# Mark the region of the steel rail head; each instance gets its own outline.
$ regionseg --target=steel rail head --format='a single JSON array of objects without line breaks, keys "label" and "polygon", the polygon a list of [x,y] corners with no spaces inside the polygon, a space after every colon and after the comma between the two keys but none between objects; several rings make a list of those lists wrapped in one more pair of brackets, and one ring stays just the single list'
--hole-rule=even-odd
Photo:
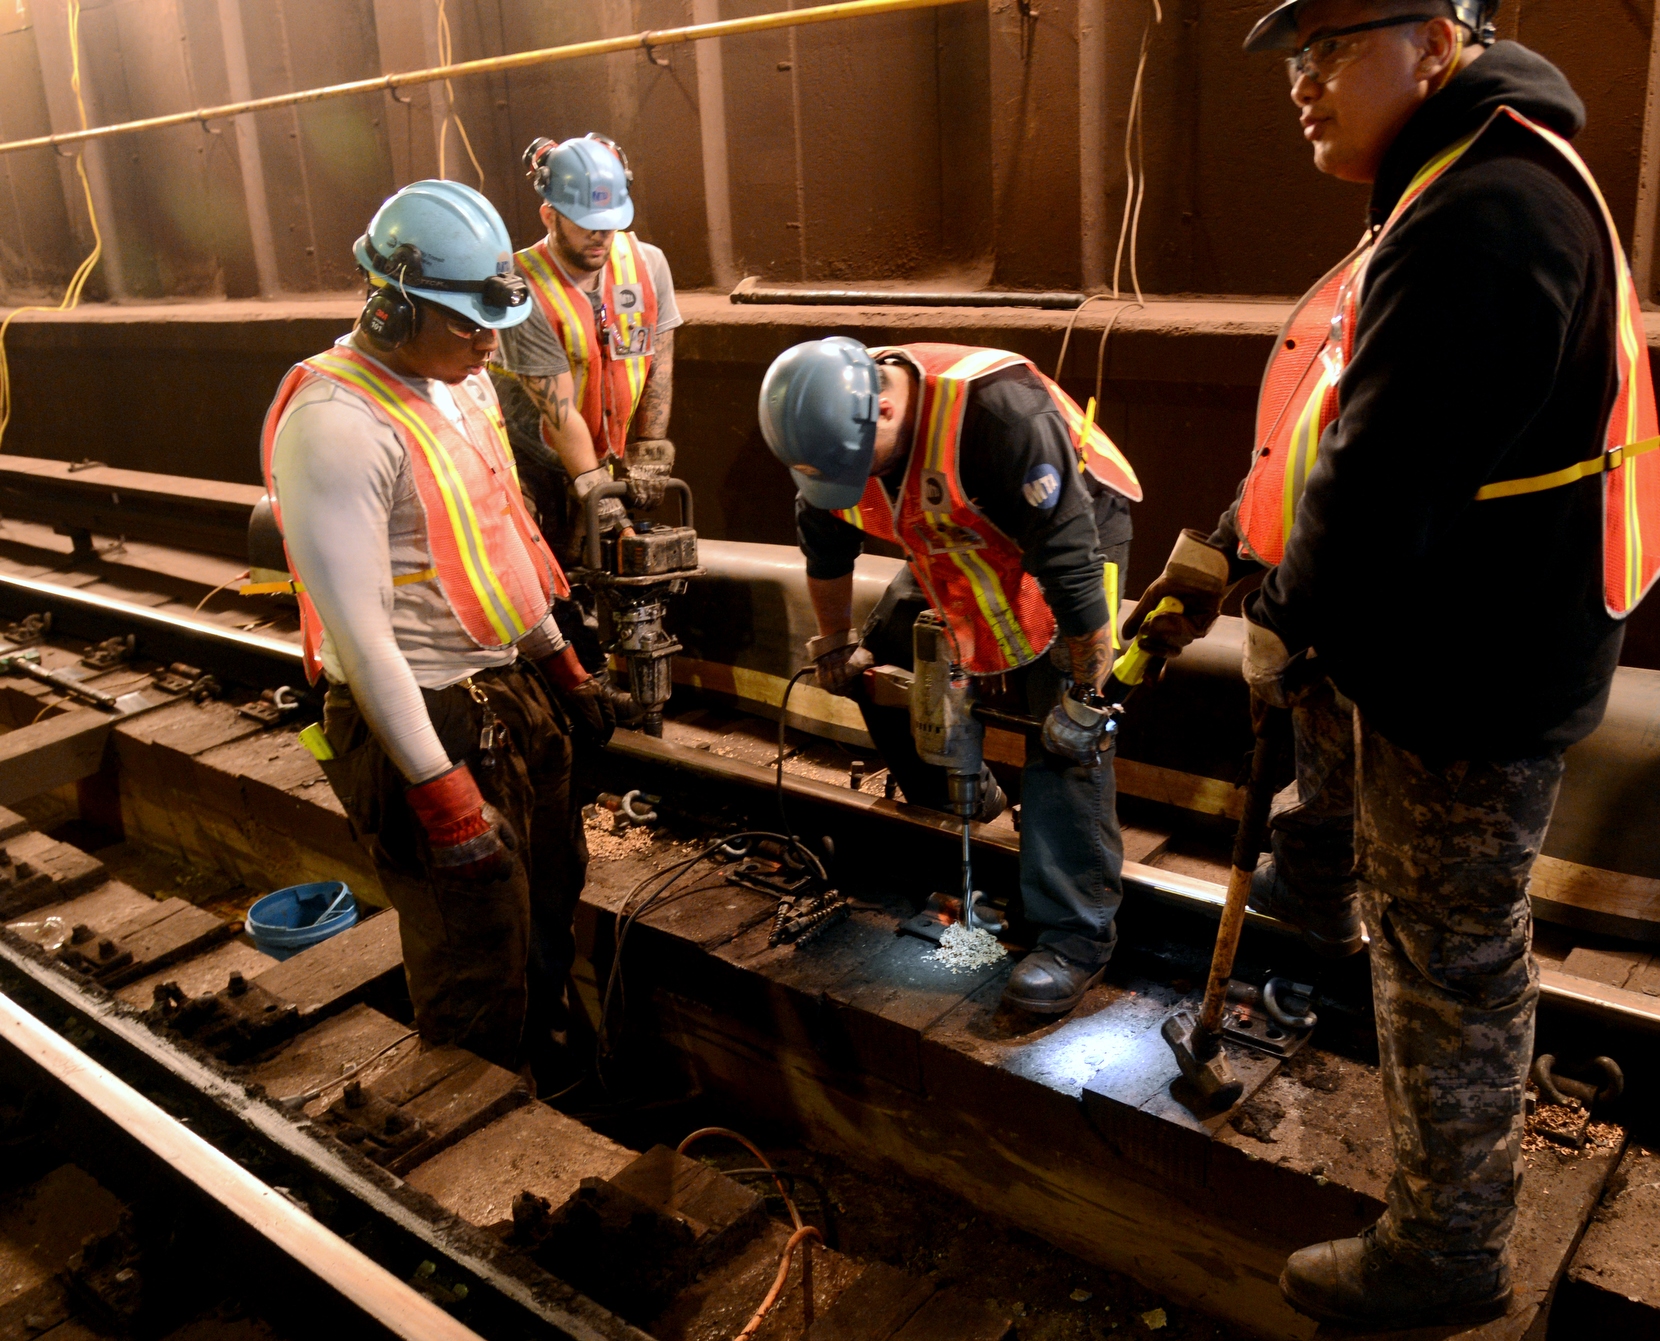
[{"label": "steel rail head", "polygon": [[[424,1218],[406,1203],[400,1179],[362,1161],[354,1163],[272,1102],[253,1097],[243,1085],[153,1032],[127,1008],[96,987],[84,987],[48,963],[37,948],[8,933],[0,934],[0,979],[9,997],[21,990],[41,992],[70,1019],[86,1024],[153,1074],[163,1073],[217,1109],[257,1141],[310,1170],[387,1225],[462,1269],[523,1312],[528,1335],[550,1336],[565,1341],[651,1341],[647,1335],[545,1272],[536,1285],[503,1269],[489,1258],[498,1247],[492,1236],[452,1218],[441,1224]],[[96,1065],[82,1052],[69,1048],[82,1066]],[[506,1261],[522,1266],[522,1259],[504,1249]],[[550,1286],[559,1289],[558,1298],[548,1298]]]}]

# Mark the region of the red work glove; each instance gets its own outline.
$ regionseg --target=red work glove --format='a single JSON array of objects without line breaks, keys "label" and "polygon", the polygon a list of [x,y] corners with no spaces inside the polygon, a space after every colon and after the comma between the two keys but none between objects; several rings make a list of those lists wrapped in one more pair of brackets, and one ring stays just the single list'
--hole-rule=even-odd
[{"label": "red work glove", "polygon": [[590,674],[580,663],[572,646],[568,642],[558,653],[540,660],[536,664],[571,717],[574,730],[586,740],[600,747],[608,743],[616,727],[616,711],[604,679]]},{"label": "red work glove", "polygon": [[462,763],[435,778],[408,788],[404,794],[427,836],[436,873],[444,877],[495,882],[506,879],[513,872],[512,837],[500,815],[485,802],[467,765]]}]

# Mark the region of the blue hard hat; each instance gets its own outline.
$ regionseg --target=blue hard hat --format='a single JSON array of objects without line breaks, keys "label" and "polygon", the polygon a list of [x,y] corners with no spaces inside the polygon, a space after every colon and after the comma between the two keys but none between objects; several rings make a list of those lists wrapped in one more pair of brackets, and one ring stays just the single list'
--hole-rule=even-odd
[{"label": "blue hard hat", "polygon": [[759,400],[759,425],[770,450],[790,469],[801,494],[809,504],[829,511],[848,508],[858,504],[870,475],[877,428],[881,385],[877,364],[865,347],[850,337],[838,336],[797,344],[774,360],[764,377]]},{"label": "blue hard hat", "polygon": [[514,269],[511,241],[501,216],[483,195],[462,183],[444,180],[423,180],[402,188],[383,203],[353,248],[357,262],[375,285],[392,285],[409,295],[450,309],[483,326],[498,329],[516,326],[531,314],[528,290]]},{"label": "blue hard hat", "polygon": [[[1295,50],[1297,46],[1297,18],[1299,10],[1306,0],[1286,0],[1258,22],[1247,37],[1244,50],[1251,52],[1274,50]],[[1497,36],[1491,21],[1502,0],[1450,0],[1456,21],[1469,28],[1479,43],[1490,46]]]},{"label": "blue hard hat", "polygon": [[552,208],[581,228],[597,231],[627,229],[634,219],[634,207],[629,190],[631,176],[619,148],[601,136],[589,135],[548,147],[546,141],[536,140],[525,154],[537,191]]}]

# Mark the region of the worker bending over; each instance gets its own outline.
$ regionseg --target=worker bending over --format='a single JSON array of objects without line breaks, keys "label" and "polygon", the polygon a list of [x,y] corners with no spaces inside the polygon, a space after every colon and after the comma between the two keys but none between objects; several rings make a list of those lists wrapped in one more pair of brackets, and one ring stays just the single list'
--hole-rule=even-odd
[{"label": "worker bending over", "polygon": [[377,871],[398,914],[406,977],[423,1040],[464,1046],[501,1065],[558,1074],[573,910],[585,878],[586,850],[569,783],[573,727],[601,740],[609,733],[606,704],[549,615],[552,599],[566,590],[564,576],[524,507],[487,364],[499,330],[523,320],[531,310],[500,216],[480,194],[458,183],[426,180],[402,189],[382,206],[354,250],[370,291],[354,332],[291,370],[266,415],[263,469],[300,597],[308,675],[327,674],[325,730],[335,757],[324,769],[349,818],[371,846]]},{"label": "worker bending over", "polygon": [[1557,69],[1516,43],[1492,44],[1494,0],[1289,0],[1256,26],[1246,48],[1290,50],[1291,92],[1319,170],[1372,188],[1369,234],[1303,301],[1278,343],[1264,383],[1252,470],[1212,536],[1188,532],[1138,609],[1173,594],[1186,611],[1148,621],[1147,635],[1172,654],[1208,628],[1225,588],[1249,571],[1268,570],[1247,606],[1246,677],[1258,697],[1293,709],[1300,805],[1276,821],[1274,866],[1261,871],[1252,905],[1293,923],[1329,954],[1357,950],[1369,934],[1382,1074],[1397,1164],[1382,1218],[1359,1237],[1318,1244],[1292,1256],[1281,1280],[1288,1302],[1313,1317],[1367,1329],[1484,1320],[1508,1309],[1523,1116],[1538,989],[1526,887],[1560,787],[1565,748],[1593,731],[1604,712],[1628,614],[1652,582],[1660,550],[1660,459],[1646,339],[1620,240],[1593,179],[1567,141],[1584,125],[1584,107]]},{"label": "worker bending over", "polygon": [[[629,480],[628,505],[647,510],[660,504],[674,463],[674,445],[666,437],[671,409],[675,328],[682,324],[665,253],[627,231],[634,218],[632,175],[619,145],[593,134],[560,143],[537,138],[524,154],[547,236],[514,258],[534,300],[527,320],[505,331],[492,368],[521,475],[550,545],[567,562],[581,551],[581,504],[594,487],[617,476]],[[599,667],[598,643],[583,635],[577,610],[559,601],[555,608],[566,635],[579,639],[584,661]],[[598,503],[602,528],[617,531],[628,524],[622,499],[609,498]]]},{"label": "worker bending over", "polygon": [[[1039,930],[1038,945],[1014,970],[1003,1000],[1038,1014],[1065,1014],[1101,978],[1115,945],[1123,856],[1116,814],[1112,737],[1084,703],[1075,710],[1086,726],[1071,724],[1060,703],[1069,686],[1099,691],[1113,664],[1112,620],[1132,536],[1127,502],[1142,497],[1129,463],[1059,387],[1017,354],[932,343],[868,350],[850,338],[835,337],[796,346],[774,361],[763,383],[759,409],[763,435],[796,482],[798,533],[820,636],[807,644],[819,687],[856,698],[875,743],[911,803],[948,809],[945,774],[920,762],[904,710],[877,708],[863,692],[862,671],[877,664],[912,665],[912,625],[931,606],[947,622],[955,664],[986,694],[1006,692],[1038,719],[1059,713],[1042,746],[1029,739],[1022,780],[1021,887],[1025,917]],[[853,571],[866,535],[897,543],[909,559],[861,630],[853,622]],[[1006,802],[988,773],[980,819],[989,822]]]}]

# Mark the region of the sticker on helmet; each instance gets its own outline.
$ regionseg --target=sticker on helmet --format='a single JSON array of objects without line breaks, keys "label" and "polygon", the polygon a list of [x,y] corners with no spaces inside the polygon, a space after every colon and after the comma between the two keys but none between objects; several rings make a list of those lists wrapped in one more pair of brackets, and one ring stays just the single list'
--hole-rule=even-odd
[{"label": "sticker on helmet", "polygon": [[1061,490],[1061,481],[1059,473],[1053,465],[1041,464],[1028,471],[1022,489],[1023,498],[1032,507],[1045,511],[1053,509],[1059,501]]},{"label": "sticker on helmet", "polygon": [[611,200],[611,194],[609,188],[601,186],[594,186],[591,190],[591,206],[597,208],[609,205]]}]

